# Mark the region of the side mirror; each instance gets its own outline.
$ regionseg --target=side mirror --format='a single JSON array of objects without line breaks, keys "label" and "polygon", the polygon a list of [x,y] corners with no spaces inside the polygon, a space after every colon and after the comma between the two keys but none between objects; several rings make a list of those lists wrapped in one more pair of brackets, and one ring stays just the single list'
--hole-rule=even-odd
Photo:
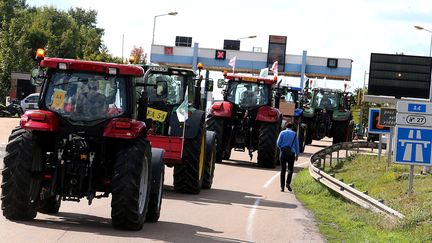
[{"label": "side mirror", "polygon": [[217,87],[219,88],[223,88],[225,83],[225,80],[223,79],[218,79]]},{"label": "side mirror", "polygon": [[212,92],[214,88],[214,81],[212,79],[208,79],[207,81],[206,79],[206,91],[208,92]]},{"label": "side mirror", "polygon": [[42,84],[45,79],[45,72],[40,68],[36,68],[31,71],[31,80],[32,84],[38,86]]},{"label": "side mirror", "polygon": [[157,81],[156,86],[156,96],[159,98],[166,98],[168,95],[168,86],[166,81]]}]

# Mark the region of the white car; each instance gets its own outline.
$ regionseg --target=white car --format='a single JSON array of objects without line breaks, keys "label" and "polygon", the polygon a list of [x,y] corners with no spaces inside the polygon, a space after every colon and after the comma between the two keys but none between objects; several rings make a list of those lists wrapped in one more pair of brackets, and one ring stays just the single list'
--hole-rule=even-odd
[{"label": "white car", "polygon": [[29,95],[22,100],[21,100],[20,104],[24,112],[28,110],[34,109],[38,109],[39,93],[33,93]]}]

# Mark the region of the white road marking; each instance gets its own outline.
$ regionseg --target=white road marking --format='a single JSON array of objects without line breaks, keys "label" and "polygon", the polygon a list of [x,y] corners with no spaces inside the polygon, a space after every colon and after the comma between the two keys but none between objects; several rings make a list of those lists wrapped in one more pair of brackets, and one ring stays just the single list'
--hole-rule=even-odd
[{"label": "white road marking", "polygon": [[268,188],[273,181],[274,180],[279,176],[280,176],[280,172],[277,173],[265,183],[264,188]]},{"label": "white road marking", "polygon": [[246,231],[247,235],[249,241],[254,242],[255,242],[253,238],[253,226],[254,218],[256,211],[257,207],[258,207],[261,200],[260,197],[258,200],[257,198],[253,205],[251,210],[250,211],[247,221]]},{"label": "white road marking", "polygon": [[296,164],[295,165],[297,166],[301,166],[309,163],[311,162],[302,162],[304,163]]}]

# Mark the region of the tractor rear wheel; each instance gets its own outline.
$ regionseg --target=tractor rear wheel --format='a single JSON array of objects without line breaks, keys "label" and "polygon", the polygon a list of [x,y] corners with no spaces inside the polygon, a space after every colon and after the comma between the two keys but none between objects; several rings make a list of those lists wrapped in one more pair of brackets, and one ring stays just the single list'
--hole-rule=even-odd
[{"label": "tractor rear wheel", "polygon": [[352,128],[350,133],[350,130],[349,121],[336,121],[338,122],[333,122],[332,126],[333,132],[333,144],[350,141],[349,137],[351,136],[352,138]]},{"label": "tractor rear wheel", "polygon": [[262,123],[260,127],[259,135],[258,154],[258,166],[268,168],[274,168],[276,165],[276,160],[278,159],[276,155],[277,154],[276,147],[277,138],[279,131],[279,123]]},{"label": "tractor rear wheel", "polygon": [[14,130],[11,131],[11,135],[9,136],[8,141],[10,141],[17,137],[26,132],[26,130],[25,130],[19,126],[16,127],[12,129]]},{"label": "tractor rear wheel", "polygon": [[299,152],[302,153],[304,152],[306,145],[307,132],[307,128],[300,126],[299,133],[300,131],[299,138]]},{"label": "tractor rear wheel", "polygon": [[221,163],[225,156],[224,145],[223,135],[224,120],[221,118],[213,116],[209,116],[209,117],[207,121],[207,130],[209,131],[213,131],[215,132],[218,143],[216,147],[216,163]]},{"label": "tractor rear wheel", "polygon": [[54,214],[58,213],[61,205],[61,199],[60,195],[59,195],[47,198],[40,200],[39,205],[38,211],[42,213],[49,214]]},{"label": "tractor rear wheel", "polygon": [[205,152],[205,143],[206,145],[205,135],[203,127],[205,122],[202,122],[198,132],[195,138],[187,139],[185,138],[183,149],[183,163],[174,166],[174,188],[176,191],[193,194],[199,194],[202,186],[204,170]]},{"label": "tractor rear wheel", "polygon": [[212,185],[214,174],[216,157],[216,153],[217,141],[215,132],[209,131],[207,131],[206,134],[206,150],[205,148],[206,153],[204,175],[202,186],[203,189],[210,189]]},{"label": "tractor rear wheel", "polygon": [[111,211],[112,223],[115,228],[134,230],[140,230],[143,226],[148,206],[151,184],[151,155],[149,142],[143,138],[139,138],[133,142],[127,144],[117,152],[116,161],[114,167],[114,175],[112,181],[112,192]]},{"label": "tractor rear wheel", "polygon": [[11,138],[6,148],[6,154],[4,158],[4,168],[2,172],[2,182],[1,186],[2,190],[2,195],[1,195],[3,215],[8,219],[13,220],[30,220],[36,217],[37,213],[40,185],[40,180],[35,179],[32,172],[33,161],[40,158],[42,153],[39,146],[35,143],[35,139],[32,132],[24,131],[17,135],[17,131],[10,136],[16,135],[12,140]]}]

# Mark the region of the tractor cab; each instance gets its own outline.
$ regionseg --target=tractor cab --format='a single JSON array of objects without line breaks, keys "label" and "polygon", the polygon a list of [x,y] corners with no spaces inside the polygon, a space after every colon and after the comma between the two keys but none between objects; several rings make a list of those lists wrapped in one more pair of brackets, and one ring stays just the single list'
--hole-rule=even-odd
[{"label": "tractor cab", "polygon": [[258,78],[254,77],[235,75],[227,75],[224,77],[228,80],[226,87],[224,91],[224,99],[232,104],[242,110],[254,110],[262,106],[267,106],[271,105],[272,101],[272,87],[276,82],[272,79]]}]

